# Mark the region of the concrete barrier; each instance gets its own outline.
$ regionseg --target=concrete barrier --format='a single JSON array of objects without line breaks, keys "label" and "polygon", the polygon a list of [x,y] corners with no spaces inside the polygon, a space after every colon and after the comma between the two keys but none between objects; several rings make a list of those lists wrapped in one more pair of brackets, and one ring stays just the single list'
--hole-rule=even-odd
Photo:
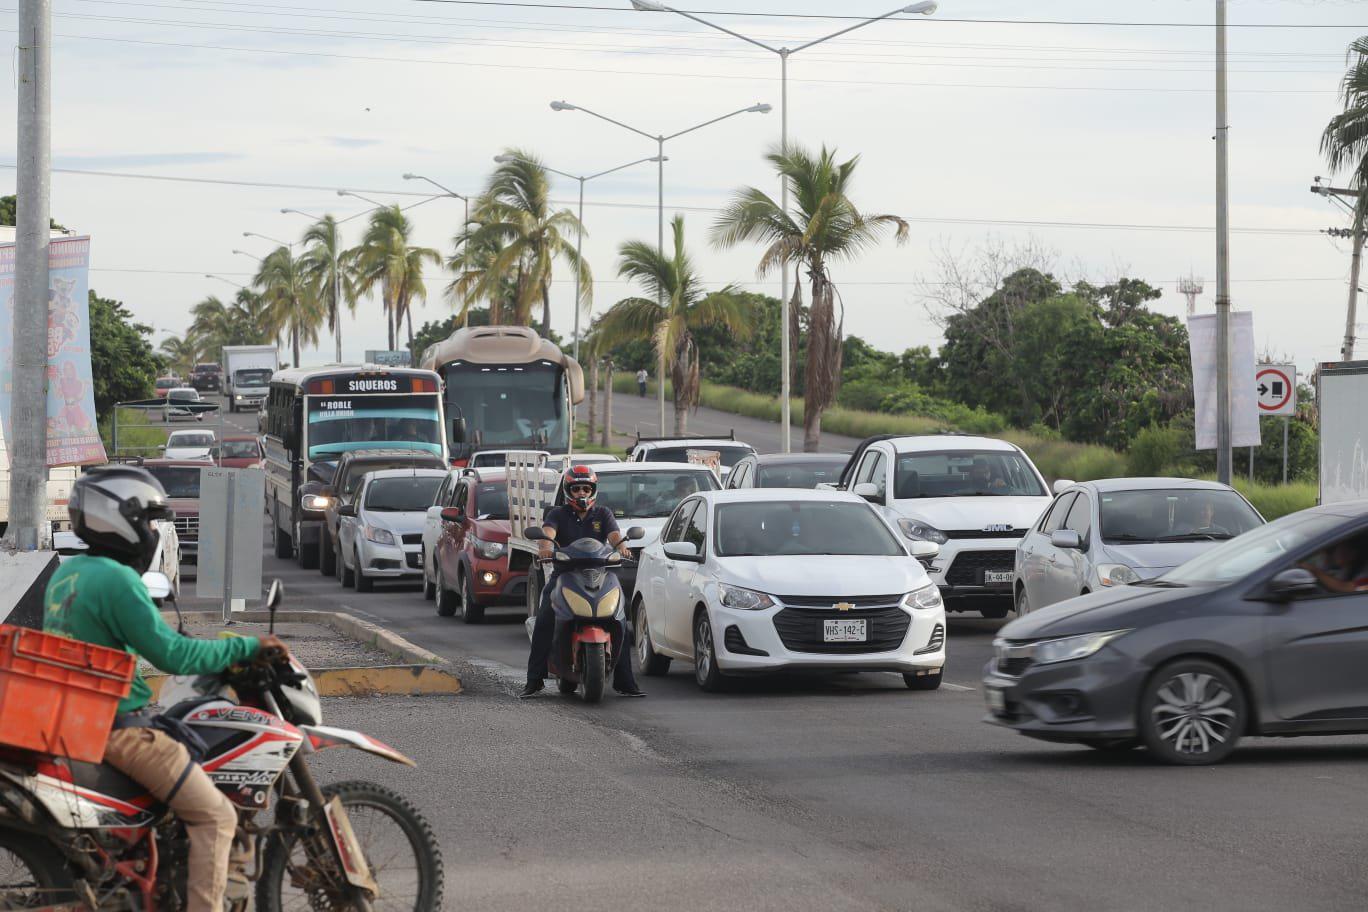
[{"label": "concrete barrier", "polygon": [[41,629],[44,611],[44,595],[47,584],[59,565],[58,554],[50,551],[15,552],[0,550],[0,622],[37,629]]}]

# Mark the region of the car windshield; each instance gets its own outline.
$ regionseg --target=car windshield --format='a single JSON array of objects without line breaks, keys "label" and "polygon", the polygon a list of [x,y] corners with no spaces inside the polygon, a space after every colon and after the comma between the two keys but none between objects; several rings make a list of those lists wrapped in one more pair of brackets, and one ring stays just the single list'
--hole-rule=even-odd
[{"label": "car windshield", "polygon": [[995,451],[956,450],[936,452],[898,454],[894,483],[894,499],[907,499],[972,496],[1045,496],[1045,491],[1041,481],[1029,463],[1018,453],[1011,451]]},{"label": "car windshield", "polygon": [[1226,584],[1242,578],[1275,561],[1302,550],[1313,540],[1345,522],[1341,516],[1303,511],[1286,516],[1251,531],[1236,539],[1211,548],[1193,559],[1158,578],[1158,584],[1202,586]]},{"label": "car windshield", "polygon": [[1113,543],[1207,541],[1233,538],[1263,524],[1255,510],[1235,491],[1214,489],[1181,489],[1177,490],[1142,490],[1105,492],[1100,495],[1101,536],[1105,542]]},{"label": "car windshield", "polygon": [[470,459],[469,466],[475,468],[503,468],[506,464],[507,457],[505,451],[487,451],[474,454]]},{"label": "car windshield", "polygon": [[200,494],[200,468],[187,466],[144,466],[161,484],[169,498],[198,498]]},{"label": "car windshield", "polygon": [[358,396],[350,399],[315,397],[309,403],[307,447],[310,460],[325,454],[377,448],[401,448],[418,449],[437,454],[443,452],[437,395],[411,394],[386,396]]},{"label": "car windshield", "polygon": [[474,447],[506,447],[568,450],[570,423],[566,411],[564,370],[545,360],[515,365],[481,365],[456,362],[446,367],[446,396],[448,417],[465,419],[466,438],[452,441],[453,454],[464,457]]},{"label": "car windshield", "polygon": [[381,478],[373,480],[366,492],[365,506],[367,510],[379,512],[422,512],[432,505],[436,491],[443,479],[440,475]]},{"label": "car windshield", "polygon": [[439,467],[440,463],[423,461],[419,459],[407,458],[398,456],[388,459],[376,459],[358,460],[352,463],[342,487],[342,494],[347,495],[354,493],[367,473],[390,468],[418,468]]},{"label": "car windshield", "polygon": [[712,473],[705,469],[692,470],[644,472],[614,472],[600,474],[596,502],[611,510],[616,518],[662,518],[670,515],[683,498],[701,490],[715,490],[718,486]]},{"label": "car windshield", "polygon": [[172,388],[176,386],[178,382],[175,378],[158,378],[155,383],[155,389],[164,391]]},{"label": "car windshield", "polygon": [[172,389],[169,394],[170,401],[198,401],[200,397],[197,391],[192,389]]},{"label": "car windshield", "polygon": [[213,446],[215,442],[214,433],[192,432],[190,433],[179,433],[171,435],[168,441],[168,447],[197,448],[208,448]]},{"label": "car windshield", "polygon": [[719,505],[716,512],[716,553],[722,557],[794,555],[799,556],[834,555],[854,556],[859,555],[902,557],[906,554],[894,535],[867,504],[829,501],[735,502]]},{"label": "car windshield", "polygon": [[676,446],[655,448],[646,451],[645,461],[658,462],[670,462],[689,463],[689,452],[709,454],[715,452],[719,454],[721,465],[728,468],[733,466],[743,458],[754,452],[751,448],[744,446],[701,444],[694,446]]},{"label": "car windshield", "polygon": [[241,386],[251,386],[266,385],[270,380],[272,373],[271,369],[244,369],[236,372],[235,377],[235,382]]},{"label": "car windshield", "polygon": [[838,480],[847,462],[846,458],[807,462],[783,462],[766,466],[759,466],[756,487],[767,488],[814,488],[819,484],[834,483]]},{"label": "car windshield", "polygon": [[223,443],[220,452],[221,458],[246,459],[257,459],[260,455],[259,446],[255,440],[228,440]]},{"label": "car windshield", "polygon": [[510,516],[509,501],[507,485],[499,483],[483,483],[477,485],[475,489],[475,505],[477,512],[477,519],[507,520]]},{"label": "car windshield", "polygon": [[196,373],[218,372],[220,366],[216,363],[206,363],[197,365],[194,369]]}]

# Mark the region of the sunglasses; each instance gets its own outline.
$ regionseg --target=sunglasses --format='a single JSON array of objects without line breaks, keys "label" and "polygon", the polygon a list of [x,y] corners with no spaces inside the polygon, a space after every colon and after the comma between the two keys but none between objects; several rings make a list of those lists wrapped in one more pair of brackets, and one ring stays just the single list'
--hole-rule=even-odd
[{"label": "sunglasses", "polygon": [[572,485],[569,489],[570,494],[589,494],[593,493],[594,489],[591,485]]}]

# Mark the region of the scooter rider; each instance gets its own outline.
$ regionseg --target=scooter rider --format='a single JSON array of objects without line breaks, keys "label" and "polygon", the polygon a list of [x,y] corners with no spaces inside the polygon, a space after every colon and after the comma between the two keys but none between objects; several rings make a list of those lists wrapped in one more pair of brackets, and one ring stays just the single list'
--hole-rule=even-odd
[{"label": "scooter rider", "polygon": [[[163,486],[146,470],[130,466],[114,466],[89,472],[75,483],[68,500],[72,529],[88,546],[88,552],[63,562],[46,588],[44,630],[101,646],[129,651],[169,674],[210,674],[269,652],[283,657],[289,653],[278,637],[199,640],[180,635],[165,623],[141,579],[157,548],[159,534],[153,521],[173,517]],[[185,823],[189,844],[186,912],[222,912],[237,821],[233,805],[191,757],[185,745],[171,737],[147,710],[152,691],[140,674],[135,674],[130,692],[118,706],[119,715],[107,743],[104,761],[144,786]],[[234,900],[247,898],[245,877],[234,877]]]},{"label": "scooter rider", "polygon": [[[564,473],[566,504],[549,510],[543,521],[543,530],[549,538],[540,543],[541,558],[551,558],[554,547],[567,545],[582,538],[592,538],[615,547],[624,558],[631,555],[611,509],[595,504],[598,480],[596,473],[586,466],[573,466]],[[531,697],[543,689],[554,639],[556,622],[551,599],[560,571],[554,569],[544,586],[535,620],[525,688],[519,698]],[[633,674],[631,651],[625,644],[614,670],[613,688],[621,696],[642,697],[646,694],[639,689]]]}]

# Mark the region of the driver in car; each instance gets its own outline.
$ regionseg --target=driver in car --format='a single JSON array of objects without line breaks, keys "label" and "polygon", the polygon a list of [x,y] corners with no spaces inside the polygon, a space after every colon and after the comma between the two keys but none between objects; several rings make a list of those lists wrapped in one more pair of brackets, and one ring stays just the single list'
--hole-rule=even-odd
[{"label": "driver in car", "polygon": [[989,494],[1004,491],[1007,486],[1003,478],[994,476],[987,459],[979,457],[974,459],[968,477],[968,494]]}]

